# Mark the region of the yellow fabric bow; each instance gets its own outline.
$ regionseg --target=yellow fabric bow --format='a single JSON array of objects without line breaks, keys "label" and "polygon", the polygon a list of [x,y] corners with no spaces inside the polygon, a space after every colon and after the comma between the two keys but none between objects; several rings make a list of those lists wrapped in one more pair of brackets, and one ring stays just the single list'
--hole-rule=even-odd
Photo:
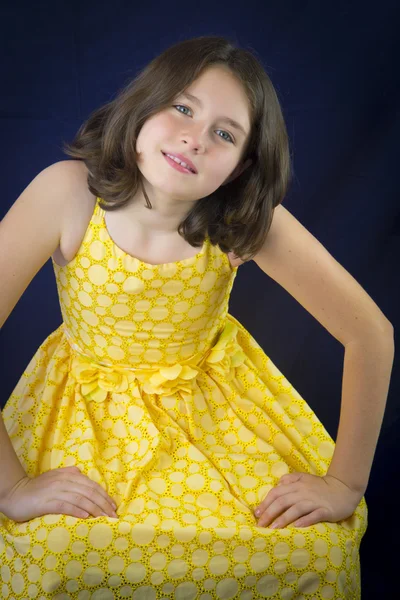
[{"label": "yellow fabric bow", "polygon": [[131,370],[122,367],[101,365],[77,354],[73,356],[71,367],[72,374],[80,386],[81,393],[86,399],[101,402],[105,401],[109,392],[114,393],[124,393],[128,391],[136,397],[140,397],[140,389],[148,394],[172,395],[177,392],[192,393],[198,372],[210,368],[214,370],[224,378],[230,380],[235,377],[236,367],[243,363],[246,357],[236,341],[237,326],[228,320],[216,343],[210,350],[202,361],[203,367],[197,364],[177,363],[171,366],[162,366],[151,369],[135,369]]},{"label": "yellow fabric bow", "polygon": [[124,393],[129,389],[135,396],[140,397],[136,382],[136,378],[134,374],[126,369],[122,369],[115,367],[109,367],[83,359],[79,356],[75,355],[72,360],[71,368],[72,374],[76,380],[80,385],[81,394],[87,399],[97,402],[103,402],[106,398],[109,392],[120,393]]},{"label": "yellow fabric bow", "polygon": [[188,393],[192,393],[194,381],[197,376],[199,369],[185,364],[176,363],[172,366],[163,367],[159,367],[157,371],[151,375],[140,371],[137,375],[142,387],[143,391],[149,394],[156,393],[154,394],[172,395],[176,392],[181,391]]},{"label": "yellow fabric bow", "polygon": [[206,362],[225,379],[232,380],[235,376],[236,372],[236,368],[244,362],[246,357],[236,340],[238,326],[228,320],[217,342],[212,348],[210,354],[206,357]]}]

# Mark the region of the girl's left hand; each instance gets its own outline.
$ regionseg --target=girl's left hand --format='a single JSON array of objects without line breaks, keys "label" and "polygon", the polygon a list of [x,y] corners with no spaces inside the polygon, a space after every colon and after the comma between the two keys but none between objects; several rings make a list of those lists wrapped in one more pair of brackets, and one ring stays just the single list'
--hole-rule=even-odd
[{"label": "girl's left hand", "polygon": [[324,521],[335,522],[346,519],[352,515],[363,497],[362,493],[351,488],[338,479],[330,475],[318,476],[301,472],[293,472],[282,477],[276,486],[268,494],[258,507],[260,511],[257,526],[269,526],[276,528],[282,528],[294,522],[295,527],[306,527]]}]

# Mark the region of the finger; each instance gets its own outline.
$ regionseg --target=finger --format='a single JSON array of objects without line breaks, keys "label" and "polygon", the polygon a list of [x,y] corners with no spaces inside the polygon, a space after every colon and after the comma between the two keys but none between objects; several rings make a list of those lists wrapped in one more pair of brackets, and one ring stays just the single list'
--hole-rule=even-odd
[{"label": "finger", "polygon": [[104,514],[114,518],[118,518],[108,501],[104,491],[100,485],[84,476],[80,477],[79,476],[72,479],[61,478],[53,482],[58,492],[58,498],[62,500],[67,496],[69,501],[84,510],[95,516],[99,516]]},{"label": "finger", "polygon": [[91,480],[85,476],[84,477],[83,484],[92,489],[93,489],[102,496],[108,504],[112,511],[114,511],[114,505],[116,506],[113,500],[107,493],[101,485]]},{"label": "finger", "polygon": [[263,512],[260,517],[257,524],[259,526],[264,526],[268,525],[279,516],[283,513],[290,507],[301,501],[296,492],[292,492],[281,496],[272,502],[268,509]]},{"label": "finger", "polygon": [[299,472],[294,472],[283,475],[279,480],[278,485],[281,483],[286,483],[286,484],[290,483],[294,483],[300,480],[304,474],[305,473]]},{"label": "finger", "polygon": [[107,502],[109,506],[107,510],[115,511],[116,505],[111,497],[107,493],[102,486],[98,483],[94,481],[84,474],[79,472],[77,476],[74,476],[74,479],[69,481],[75,482],[78,481],[87,487],[94,490],[103,497],[106,502]]},{"label": "finger", "polygon": [[322,508],[318,508],[313,511],[299,519],[298,518],[294,524],[297,527],[305,527],[313,525],[326,520],[325,514]]},{"label": "finger", "polygon": [[65,472],[69,473],[74,472],[80,473],[80,471],[78,467],[72,466],[68,466],[66,467],[62,467],[51,469],[47,471],[46,471],[42,474],[45,475],[45,474],[50,477],[57,477],[60,473],[61,472]]},{"label": "finger", "polygon": [[255,514],[257,517],[263,514],[278,498],[288,494],[289,493],[293,493],[298,491],[298,488],[292,483],[287,484],[283,483],[278,487],[272,488],[256,510],[255,509]]},{"label": "finger", "polygon": [[307,515],[315,509],[315,503],[310,500],[304,500],[293,505],[270,524],[275,526],[272,528],[283,528],[297,520]]},{"label": "finger", "polygon": [[110,506],[106,499],[93,488],[89,488],[89,486],[76,486],[71,487],[66,491],[68,500],[72,503],[96,517],[105,515],[114,518],[118,518],[118,516]]},{"label": "finger", "polygon": [[46,507],[46,514],[62,514],[72,516],[78,518],[87,518],[90,513],[84,510],[75,504],[64,499],[55,500]]}]

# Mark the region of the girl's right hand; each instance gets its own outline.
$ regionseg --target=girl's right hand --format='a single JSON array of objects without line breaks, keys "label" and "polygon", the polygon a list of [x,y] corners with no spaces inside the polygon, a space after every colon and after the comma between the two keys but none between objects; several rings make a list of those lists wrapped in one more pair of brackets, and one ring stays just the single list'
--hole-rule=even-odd
[{"label": "girl's right hand", "polygon": [[85,519],[89,514],[95,517],[103,515],[118,518],[112,505],[113,501],[102,487],[81,472],[78,467],[73,466],[49,470],[36,477],[26,476],[15,484],[5,495],[1,500],[1,511],[7,517],[17,522],[24,522],[48,514],[63,514]]}]

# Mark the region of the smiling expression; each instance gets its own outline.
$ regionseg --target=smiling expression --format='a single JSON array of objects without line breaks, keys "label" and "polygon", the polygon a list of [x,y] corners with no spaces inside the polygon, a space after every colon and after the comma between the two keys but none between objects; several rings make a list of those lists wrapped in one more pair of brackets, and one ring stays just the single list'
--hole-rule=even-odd
[{"label": "smiling expression", "polygon": [[[186,200],[195,200],[209,195],[221,186],[231,175],[240,162],[250,131],[249,103],[245,92],[239,81],[225,67],[210,67],[181,94],[175,97],[171,105],[150,118],[144,124],[137,139],[138,167],[150,186],[149,190],[150,194],[165,194],[170,197]],[[166,150],[172,154],[179,153],[191,160],[197,170],[196,174],[183,173],[172,167],[163,154]],[[186,97],[185,92],[190,94],[196,98]],[[239,127],[235,127],[232,121],[236,122]]]}]

